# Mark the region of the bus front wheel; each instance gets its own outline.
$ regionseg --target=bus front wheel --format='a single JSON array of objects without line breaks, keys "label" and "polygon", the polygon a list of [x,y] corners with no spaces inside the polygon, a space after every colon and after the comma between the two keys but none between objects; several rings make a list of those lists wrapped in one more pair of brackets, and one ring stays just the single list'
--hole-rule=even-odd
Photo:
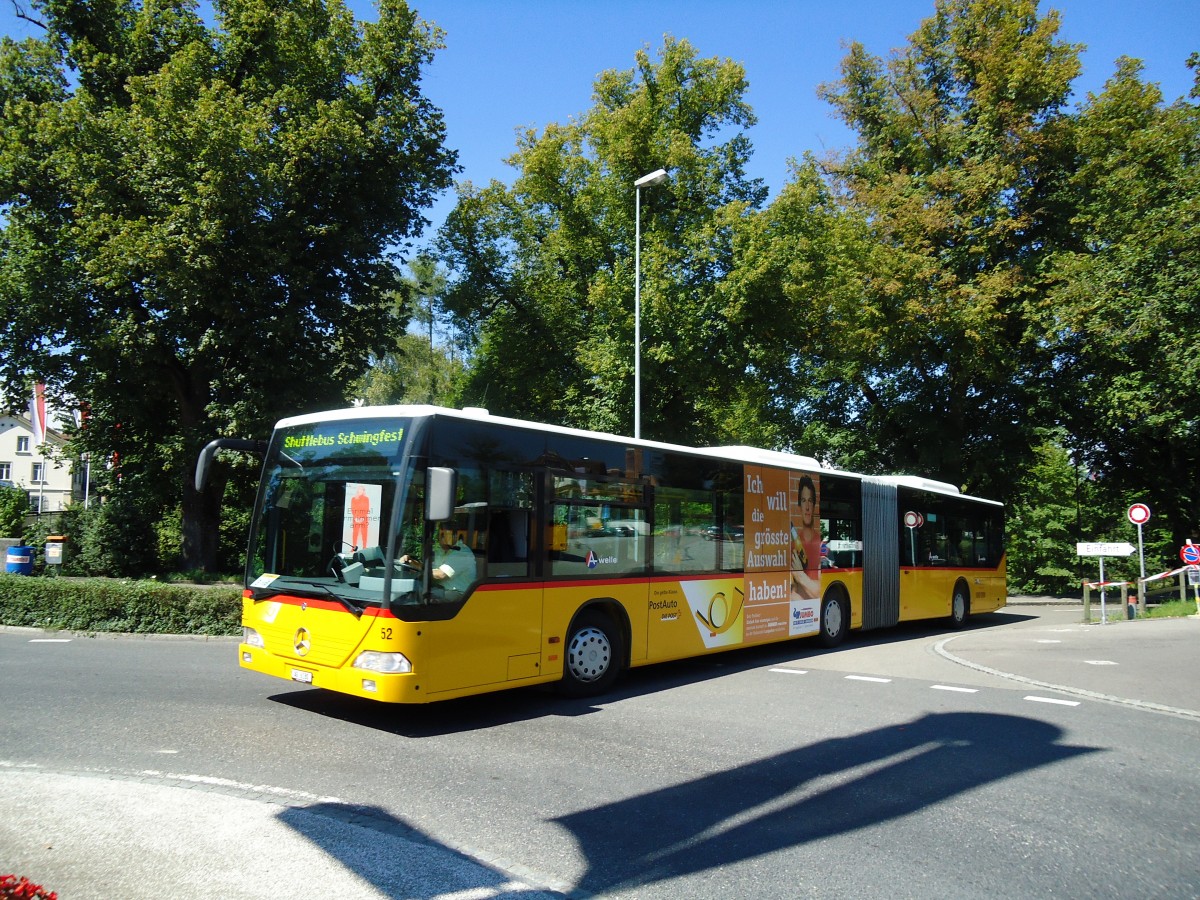
[{"label": "bus front wheel", "polygon": [[564,671],[561,689],[565,695],[577,697],[597,695],[607,690],[617,678],[622,667],[623,647],[620,630],[612,619],[598,612],[590,611],[580,615],[572,625],[566,645]]},{"label": "bus front wheel", "polygon": [[832,590],[825,595],[821,606],[820,629],[820,639],[823,646],[827,648],[833,648],[842,643],[849,627],[849,609],[844,597],[838,590]]},{"label": "bus front wheel", "polygon": [[949,623],[952,628],[959,629],[965,625],[969,614],[970,606],[969,590],[964,583],[960,582],[955,586],[952,596]]}]

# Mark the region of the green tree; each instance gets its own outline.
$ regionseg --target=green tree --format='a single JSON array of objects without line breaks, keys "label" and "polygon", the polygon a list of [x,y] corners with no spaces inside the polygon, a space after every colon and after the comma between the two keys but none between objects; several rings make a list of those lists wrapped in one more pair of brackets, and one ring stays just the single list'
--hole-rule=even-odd
[{"label": "green tree", "polygon": [[442,115],[420,93],[420,73],[440,43],[440,33],[398,0],[380,0],[378,22],[357,22],[340,1],[282,4],[271,0],[214,0],[210,25],[193,0],[83,4],[62,0],[33,0],[31,15],[45,25],[44,38],[0,42],[0,313],[7,325],[0,339],[0,376],[12,391],[34,372],[58,395],[87,403],[91,415],[79,441],[98,459],[112,459],[114,477],[97,490],[131,495],[126,507],[153,517],[181,502],[184,566],[211,569],[217,552],[219,477],[203,497],[192,489],[189,472],[198,449],[213,436],[261,436],[280,415],[342,402],[372,353],[387,348],[388,296],[395,274],[387,253],[426,225],[419,211],[450,183],[455,155],[444,148]]},{"label": "green tree", "polygon": [[[1065,594],[1079,589],[1081,571],[1075,545],[1081,540],[1095,540],[1094,485],[1058,438],[1049,436],[1035,449],[1025,474],[1017,483],[1016,498],[1007,512],[1007,567],[1010,591],[1019,594]],[[1084,518],[1089,523],[1084,531]]]},{"label": "green tree", "polygon": [[574,121],[524,133],[510,162],[519,172],[513,185],[461,186],[458,203],[439,237],[439,249],[455,275],[446,300],[473,351],[463,399],[504,412],[625,433],[632,432],[634,332],[635,179],[662,167],[671,173],[668,183],[641,191],[642,433],[649,437],[710,441],[725,430],[723,386],[744,376],[740,347],[744,337],[723,310],[718,285],[732,269],[733,230],[747,211],[762,205],[766,188],[744,174],[751,147],[743,130],[755,121],[744,97],[747,86],[742,67],[732,61],[700,58],[689,42],[667,38],[657,61],[642,49],[632,70],[602,72],[594,84],[594,107]]},{"label": "green tree", "polygon": [[823,94],[858,135],[857,147],[827,168],[844,206],[870,226],[874,246],[856,292],[843,291],[837,309],[838,330],[825,332],[813,366],[829,389],[809,402],[810,412],[847,455],[871,461],[873,469],[910,470],[1006,499],[1034,444],[1047,366],[1038,341],[1030,341],[1026,303],[1037,292],[1040,267],[1048,251],[1064,238],[1054,190],[1072,159],[1062,123],[1070,83],[1079,70],[1078,47],[1059,41],[1057,13],[1039,17],[1035,0],[939,0],[935,12],[886,63],[855,43],[842,63],[842,80],[823,88]]},{"label": "green tree", "polygon": [[393,334],[390,349],[372,359],[369,371],[359,380],[353,395],[371,405],[383,405],[397,403],[418,403],[454,405],[464,369],[463,355],[456,334],[448,334],[445,327],[437,327],[442,314],[442,300],[447,288],[447,275],[430,256],[422,255],[409,264],[410,275],[399,276],[392,297]]},{"label": "green tree", "polygon": [[853,470],[870,470],[879,462],[845,440],[844,420],[824,421],[813,411],[829,403],[826,395],[853,380],[853,374],[840,371],[843,349],[874,339],[864,326],[861,305],[863,279],[867,278],[876,244],[864,219],[844,209],[812,157],[794,166],[791,179],[767,208],[746,216],[733,234],[735,266],[720,288],[724,314],[735,330],[746,336],[737,347],[746,376],[733,381],[721,390],[728,399],[727,414],[745,442],[824,457]]},{"label": "green tree", "polygon": [[1073,131],[1079,159],[1078,171],[1065,187],[1075,198],[1077,242],[1055,254],[1051,270],[1054,281],[1039,311],[1039,326],[1055,356],[1058,411],[1108,490],[1112,507],[1121,509],[1128,498],[1145,501],[1168,523],[1177,547],[1186,537],[1200,538],[1200,399],[1195,388],[1200,381],[1200,172],[1200,58],[1193,56],[1190,65],[1197,69],[1197,86],[1190,97],[1165,106],[1158,86],[1142,81],[1140,62],[1124,58],[1100,95],[1089,96]]}]

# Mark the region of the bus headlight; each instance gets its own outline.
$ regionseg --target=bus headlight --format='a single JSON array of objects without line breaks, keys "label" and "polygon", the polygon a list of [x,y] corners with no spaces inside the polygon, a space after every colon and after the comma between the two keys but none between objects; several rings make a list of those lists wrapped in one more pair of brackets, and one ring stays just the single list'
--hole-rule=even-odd
[{"label": "bus headlight", "polygon": [[352,667],[380,673],[397,674],[406,674],[412,672],[412,664],[403,654],[394,652],[364,651],[354,660]]},{"label": "bus headlight", "polygon": [[258,648],[265,648],[265,643],[263,638],[255,629],[248,627],[243,627],[243,643]]}]

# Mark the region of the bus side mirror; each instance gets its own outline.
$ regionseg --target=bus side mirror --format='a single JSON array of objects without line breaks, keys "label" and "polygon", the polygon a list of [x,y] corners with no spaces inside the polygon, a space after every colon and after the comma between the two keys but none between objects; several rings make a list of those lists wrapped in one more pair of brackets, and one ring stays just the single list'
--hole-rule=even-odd
[{"label": "bus side mirror", "polygon": [[426,474],[426,519],[430,521],[444,521],[453,518],[457,492],[457,474],[454,469],[442,467],[429,467]]},{"label": "bus side mirror", "polygon": [[221,438],[209,442],[200,453],[197,462],[194,479],[194,485],[197,492],[201,493],[206,489],[209,472],[216,452],[220,450],[235,450],[254,453],[260,455],[265,454],[267,447],[267,441]]}]

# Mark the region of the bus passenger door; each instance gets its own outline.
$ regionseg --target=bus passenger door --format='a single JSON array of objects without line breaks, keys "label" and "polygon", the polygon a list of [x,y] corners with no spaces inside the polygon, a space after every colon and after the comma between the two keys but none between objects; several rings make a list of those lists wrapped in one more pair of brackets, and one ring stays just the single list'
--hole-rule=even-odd
[{"label": "bus passenger door", "polygon": [[[512,493],[512,499],[493,484],[493,504],[473,508],[466,539],[476,556],[479,581],[460,610],[449,620],[428,622],[422,629],[427,636],[426,691],[430,694],[476,686],[495,685],[535,678],[541,674],[542,584],[534,565],[537,541],[533,511],[524,494]],[[510,473],[492,473],[493,479]]]}]

